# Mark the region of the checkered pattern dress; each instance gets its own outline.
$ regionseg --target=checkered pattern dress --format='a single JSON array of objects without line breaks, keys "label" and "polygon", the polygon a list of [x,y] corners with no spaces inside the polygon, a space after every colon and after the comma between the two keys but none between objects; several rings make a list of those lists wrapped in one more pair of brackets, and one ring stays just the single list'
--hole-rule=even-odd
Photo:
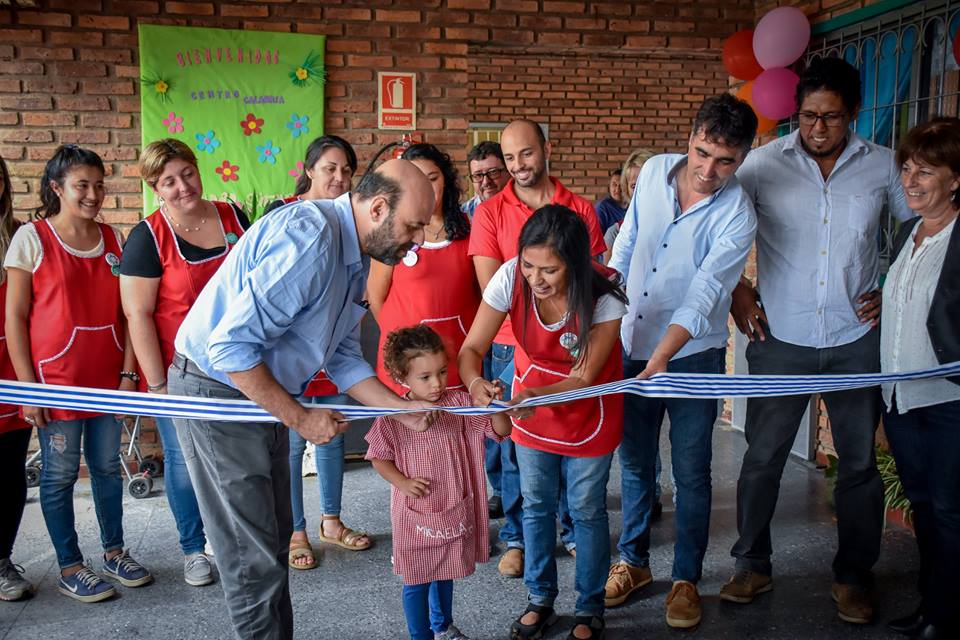
[{"label": "checkered pattern dress", "polygon": [[[487,499],[484,463],[484,438],[502,439],[493,432],[490,417],[467,417],[441,413],[440,417],[427,431],[419,433],[388,417],[378,418],[365,438],[369,444],[366,460],[391,460],[407,478],[422,477],[430,480],[430,494],[420,498],[408,498],[395,487],[391,487],[391,512],[394,570],[409,585],[463,578],[473,573],[477,562],[486,562],[489,558]],[[440,406],[472,406],[470,395],[461,391],[447,391],[436,404]]]}]

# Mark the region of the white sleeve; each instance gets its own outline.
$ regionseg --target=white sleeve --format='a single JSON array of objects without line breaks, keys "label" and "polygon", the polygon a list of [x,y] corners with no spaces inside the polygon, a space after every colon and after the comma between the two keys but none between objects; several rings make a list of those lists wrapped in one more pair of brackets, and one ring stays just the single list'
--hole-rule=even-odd
[{"label": "white sleeve", "polygon": [[500,266],[488,283],[483,292],[483,301],[496,310],[504,313],[509,312],[512,304],[517,258],[513,258]]},{"label": "white sleeve", "polygon": [[120,247],[122,248],[124,244],[124,238],[121,231],[117,228],[111,225],[109,225],[113,231],[115,235],[117,241]]},{"label": "white sleeve", "polygon": [[627,307],[619,300],[610,294],[606,294],[599,299],[595,307],[594,314],[593,323],[596,324],[622,318],[627,312]]},{"label": "white sleeve", "polygon": [[11,239],[3,264],[4,269],[17,268],[33,273],[39,266],[42,259],[42,247],[39,236],[33,224],[24,224],[19,227]]}]

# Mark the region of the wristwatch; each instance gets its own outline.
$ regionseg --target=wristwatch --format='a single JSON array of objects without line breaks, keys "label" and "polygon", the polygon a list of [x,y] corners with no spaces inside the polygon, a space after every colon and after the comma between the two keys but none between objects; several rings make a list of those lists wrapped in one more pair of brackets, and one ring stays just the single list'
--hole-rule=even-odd
[{"label": "wristwatch", "polygon": [[128,379],[135,383],[139,383],[141,378],[137,372],[133,371],[120,371],[120,377]]}]

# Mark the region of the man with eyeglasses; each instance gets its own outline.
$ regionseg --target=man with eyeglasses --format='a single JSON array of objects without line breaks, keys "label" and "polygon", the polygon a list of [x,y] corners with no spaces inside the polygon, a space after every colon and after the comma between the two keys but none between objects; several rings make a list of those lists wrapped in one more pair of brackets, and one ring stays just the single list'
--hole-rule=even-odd
[{"label": "man with eyeglasses", "polygon": [[461,210],[472,218],[477,206],[500,192],[506,185],[510,177],[506,169],[500,144],[492,141],[483,141],[472,148],[467,157],[470,179],[474,186],[475,195],[461,205]]},{"label": "man with eyeglasses", "polygon": [[[549,204],[563,205],[574,211],[584,220],[590,235],[591,255],[601,256],[606,248],[593,204],[566,189],[559,181],[548,174],[547,165],[552,148],[539,125],[531,120],[521,119],[512,122],[504,129],[501,138],[502,157],[511,178],[500,192],[481,203],[475,210],[468,252],[473,258],[479,284],[482,291],[501,265],[517,255],[520,232],[525,222],[537,209]],[[513,443],[509,439],[502,442],[500,485],[505,521],[499,532],[499,539],[509,547],[498,563],[498,570],[506,577],[522,577],[524,572],[524,547],[522,523],[522,498],[520,492],[520,480]],[[489,366],[484,373],[487,380],[501,380],[505,388],[504,398],[508,399],[513,377],[513,356],[515,341],[509,318],[503,324],[492,345]],[[570,530],[561,535],[570,553],[576,553]],[[561,521],[565,520],[564,496],[561,495]]]},{"label": "man with eyeglasses", "polygon": [[[731,312],[739,330],[750,339],[746,354],[750,374],[855,374],[879,372],[879,240],[881,214],[885,208],[900,220],[910,217],[891,150],[862,139],[850,128],[861,102],[860,72],[839,58],[815,60],[803,74],[796,91],[800,130],[752,151],[737,175],[755,205],[758,220],[756,288],[744,277],[734,291]],[[880,410],[879,387],[823,394],[840,464],[834,493],[840,543],[832,564],[834,579],[831,593],[842,621],[867,624],[874,614],[869,592],[872,581],[872,568],[879,556],[883,523],[883,487],[875,464],[874,441]],[[739,477],[737,500],[738,540],[732,550],[737,570],[719,594],[723,600],[744,604],[772,589],[771,524],[777,502],[781,476],[810,395],[748,399],[745,428],[748,446]]]}]

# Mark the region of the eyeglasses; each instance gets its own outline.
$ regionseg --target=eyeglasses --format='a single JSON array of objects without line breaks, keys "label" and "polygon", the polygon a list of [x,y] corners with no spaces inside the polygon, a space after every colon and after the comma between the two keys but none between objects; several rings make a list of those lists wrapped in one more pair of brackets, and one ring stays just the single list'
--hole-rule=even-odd
[{"label": "eyeglasses", "polygon": [[484,172],[476,172],[469,175],[473,183],[479,184],[483,182],[485,178],[495,181],[504,173],[505,169],[503,168],[492,168]]},{"label": "eyeglasses", "polygon": [[837,128],[843,126],[844,121],[847,116],[846,112],[832,112],[821,114],[810,112],[800,112],[798,116],[800,124],[806,126],[815,126],[818,120],[822,120],[825,126],[829,128]]}]

